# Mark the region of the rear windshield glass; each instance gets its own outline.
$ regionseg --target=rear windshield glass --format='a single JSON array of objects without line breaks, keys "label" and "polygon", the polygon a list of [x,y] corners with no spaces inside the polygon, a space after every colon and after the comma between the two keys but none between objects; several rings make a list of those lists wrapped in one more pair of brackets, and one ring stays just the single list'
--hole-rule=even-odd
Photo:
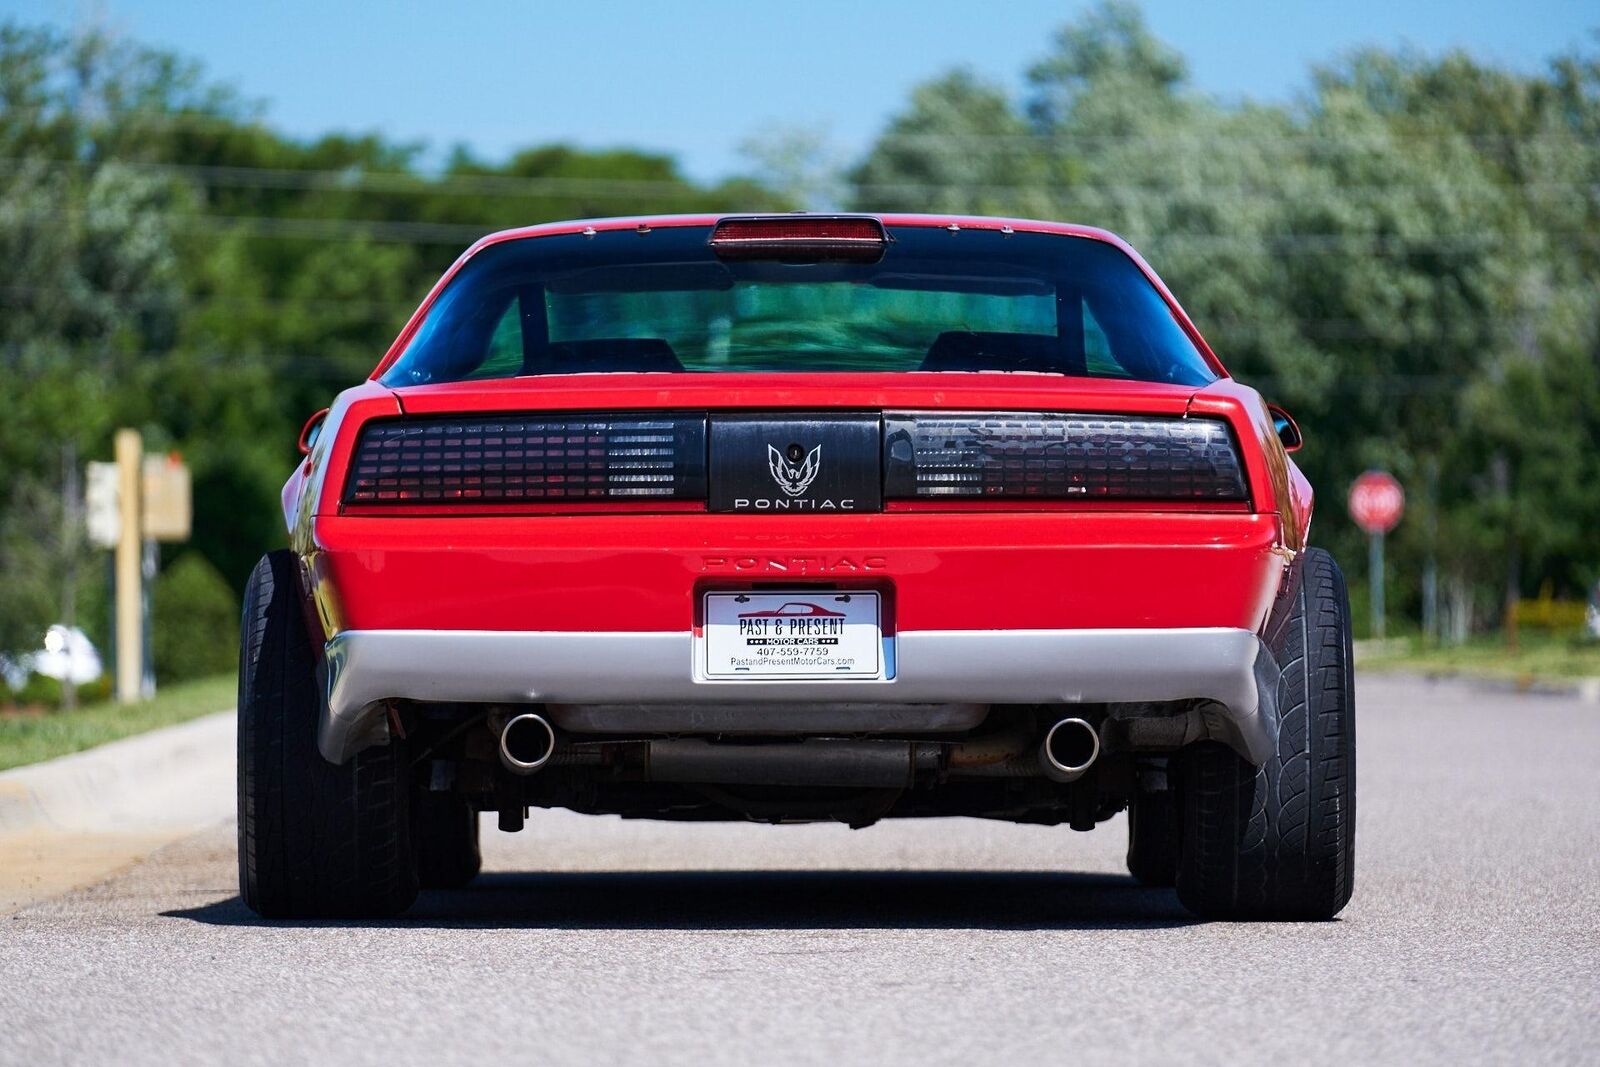
[{"label": "rear windshield glass", "polygon": [[1128,379],[1198,385],[1216,378],[1139,267],[1114,246],[1088,238],[969,229],[956,233],[925,227],[890,228],[891,243],[878,263],[721,261],[709,249],[710,227],[661,227],[644,234],[629,230],[518,239],[490,246],[471,258],[441,295],[399,359],[381,378],[389,386],[555,374],[637,372],[786,371],[994,371]]}]

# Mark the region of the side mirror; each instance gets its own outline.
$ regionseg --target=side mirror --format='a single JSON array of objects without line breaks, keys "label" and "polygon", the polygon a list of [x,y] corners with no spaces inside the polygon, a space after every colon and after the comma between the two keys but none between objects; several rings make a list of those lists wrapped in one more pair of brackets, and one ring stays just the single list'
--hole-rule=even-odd
[{"label": "side mirror", "polygon": [[1273,420],[1274,429],[1286,452],[1297,452],[1303,446],[1303,437],[1297,424],[1287,411],[1277,405],[1268,404],[1268,410]]},{"label": "side mirror", "polygon": [[327,407],[313,414],[305,423],[300,433],[298,441],[298,450],[303,455],[309,455],[319,436],[325,420],[330,411]]}]

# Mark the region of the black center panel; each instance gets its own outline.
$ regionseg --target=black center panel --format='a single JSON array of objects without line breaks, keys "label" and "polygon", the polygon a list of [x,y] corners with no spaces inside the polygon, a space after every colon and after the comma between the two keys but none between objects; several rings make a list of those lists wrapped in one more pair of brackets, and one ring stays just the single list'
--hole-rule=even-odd
[{"label": "black center panel", "polygon": [[880,414],[831,413],[709,416],[709,509],[715,512],[803,514],[882,511],[882,455]]}]

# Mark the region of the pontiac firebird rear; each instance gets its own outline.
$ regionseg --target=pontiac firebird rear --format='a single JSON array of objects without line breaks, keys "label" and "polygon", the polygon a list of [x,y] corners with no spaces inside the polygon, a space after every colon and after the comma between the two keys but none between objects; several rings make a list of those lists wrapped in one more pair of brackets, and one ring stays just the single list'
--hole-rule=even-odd
[{"label": "pontiac firebird rear", "polygon": [[423,887],[462,886],[478,873],[478,811],[517,831],[533,806],[658,819],[873,822],[886,817],[965,815],[1090,829],[1127,809],[1130,872],[1206,916],[1328,918],[1352,889],[1354,752],[1346,596],[1333,560],[1306,544],[1312,491],[1286,454],[1300,443],[1294,423],[1228,375],[1161,281],[1123,241],[1090,227],[985,218],[790,215],[629,219],[539,226],[483,238],[446,273],[365,383],[345,391],[302,439],[308,454],[283,491],[291,547],[261,560],[247,594],[240,694],[240,861],[244,901],[272,916],[395,914]]}]

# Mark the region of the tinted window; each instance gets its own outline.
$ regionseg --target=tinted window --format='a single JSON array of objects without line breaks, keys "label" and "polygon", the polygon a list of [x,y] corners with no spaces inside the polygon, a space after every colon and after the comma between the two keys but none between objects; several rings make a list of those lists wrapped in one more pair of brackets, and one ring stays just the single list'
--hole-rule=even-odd
[{"label": "tinted window", "polygon": [[828,371],[1009,371],[1204,384],[1215,376],[1137,266],[1114,246],[1087,238],[909,227],[891,231],[892,242],[879,263],[722,262],[709,251],[709,227],[668,227],[641,234],[631,231],[529,238],[493,245],[476,255],[448,286],[403,354],[382,380],[393,387],[474,378],[601,372]]}]

